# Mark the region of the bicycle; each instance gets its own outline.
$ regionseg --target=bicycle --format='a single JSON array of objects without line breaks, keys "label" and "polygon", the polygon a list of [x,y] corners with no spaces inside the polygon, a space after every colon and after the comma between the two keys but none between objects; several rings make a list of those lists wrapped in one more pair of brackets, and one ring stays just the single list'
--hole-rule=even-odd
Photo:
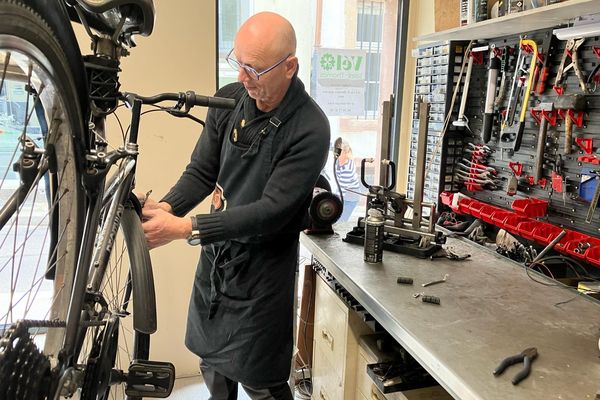
[{"label": "bicycle", "polygon": [[[119,91],[119,60],[134,44],[134,35],[151,35],[154,21],[153,0],[0,0],[0,118],[0,178],[0,399],[56,399],[75,396],[84,399],[167,397],[172,390],[175,373],[172,363],[149,361],[150,335],[156,331],[156,313],[151,261],[141,225],[141,202],[133,193],[138,149],[137,141],[143,104],[151,104],[177,117],[187,117],[202,123],[188,112],[194,106],[234,108],[234,100],[197,95],[193,92],[163,93],[149,98]],[[118,147],[106,141],[105,119],[118,108],[120,102],[131,108],[131,124]],[[92,40],[94,54],[82,57],[70,21],[82,24]],[[172,107],[157,106],[162,101],[176,102]]]}]

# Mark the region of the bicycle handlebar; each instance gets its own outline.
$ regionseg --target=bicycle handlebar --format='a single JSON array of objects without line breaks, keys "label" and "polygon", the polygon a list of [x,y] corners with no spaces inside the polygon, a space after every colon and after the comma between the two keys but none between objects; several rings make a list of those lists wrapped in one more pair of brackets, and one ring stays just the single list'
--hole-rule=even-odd
[{"label": "bicycle handlebar", "polygon": [[182,105],[185,105],[187,111],[194,106],[212,107],[215,108],[231,109],[235,108],[236,103],[235,99],[197,95],[192,91],[186,91],[188,92],[170,93],[162,93],[157,95],[146,97],[131,93],[123,93],[124,98],[130,98],[131,95],[136,99],[141,100],[143,104],[155,104],[164,101],[176,101]]}]

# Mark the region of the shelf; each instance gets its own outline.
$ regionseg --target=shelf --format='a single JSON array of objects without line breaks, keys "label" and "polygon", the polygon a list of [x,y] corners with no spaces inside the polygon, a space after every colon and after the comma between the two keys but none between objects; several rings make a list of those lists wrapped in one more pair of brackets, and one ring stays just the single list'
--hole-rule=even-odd
[{"label": "shelf", "polygon": [[414,38],[415,41],[424,42],[452,40],[480,40],[494,38],[518,33],[522,33],[566,24],[573,18],[600,12],[600,0],[567,0],[566,1],[534,9],[526,10],[522,12],[510,14],[501,17],[447,30],[424,35]]}]

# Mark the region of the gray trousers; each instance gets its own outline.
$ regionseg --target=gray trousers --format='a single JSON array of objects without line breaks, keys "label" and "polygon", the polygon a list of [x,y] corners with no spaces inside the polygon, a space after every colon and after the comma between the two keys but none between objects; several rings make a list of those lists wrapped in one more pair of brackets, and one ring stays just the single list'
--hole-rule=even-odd
[{"label": "gray trousers", "polygon": [[[213,368],[200,360],[200,368],[205,383],[211,395],[210,400],[237,400],[238,392],[238,382],[232,380],[220,374]],[[287,382],[283,382],[276,386],[265,388],[254,388],[241,384],[244,390],[252,400],[293,400],[291,390]]]}]

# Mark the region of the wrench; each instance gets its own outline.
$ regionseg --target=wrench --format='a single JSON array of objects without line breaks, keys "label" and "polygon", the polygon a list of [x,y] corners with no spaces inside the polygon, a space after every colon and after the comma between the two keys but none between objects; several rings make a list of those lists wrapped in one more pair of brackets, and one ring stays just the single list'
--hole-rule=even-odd
[{"label": "wrench", "polygon": [[429,282],[427,283],[422,284],[423,287],[427,287],[433,285],[445,282],[449,275],[447,274],[445,274],[443,278],[444,279]]}]

